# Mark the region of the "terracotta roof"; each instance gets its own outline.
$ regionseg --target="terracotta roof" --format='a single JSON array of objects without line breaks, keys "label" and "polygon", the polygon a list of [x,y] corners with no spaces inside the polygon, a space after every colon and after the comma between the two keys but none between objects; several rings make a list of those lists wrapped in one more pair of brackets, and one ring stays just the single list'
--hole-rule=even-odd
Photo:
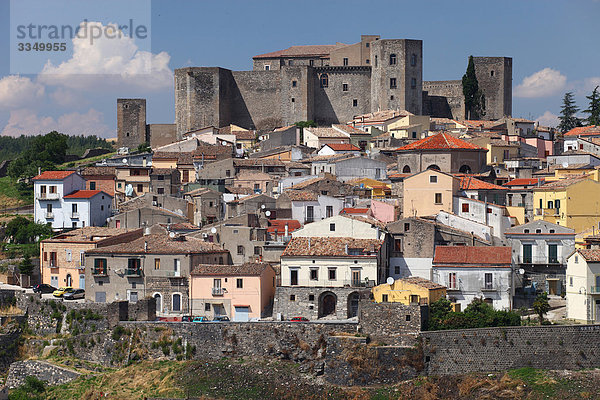
[{"label": "terracotta roof", "polygon": [[349,139],[349,135],[341,132],[333,128],[327,127],[321,127],[319,128],[305,128],[305,131],[309,132],[320,138],[344,138]]},{"label": "terracotta roof", "polygon": [[588,134],[600,134],[600,126],[592,125],[591,126],[579,127],[574,128],[564,134],[564,136],[576,136]]},{"label": "terracotta roof", "polygon": [[249,262],[241,265],[216,265],[202,264],[195,266],[191,272],[191,275],[204,276],[259,276],[268,268],[272,268],[269,264],[263,263],[255,263]]},{"label": "terracotta roof", "polygon": [[590,179],[590,175],[577,175],[577,176],[561,179],[554,181],[548,182],[538,188],[539,189],[546,189],[565,188],[572,185],[580,182],[586,180]]},{"label": "terracotta roof", "polygon": [[504,184],[503,186],[528,186],[537,185],[539,180],[542,185],[544,181],[543,179],[533,178],[518,178],[510,181]]},{"label": "terracotta roof", "polygon": [[254,140],[256,139],[256,135],[254,131],[236,131],[232,132],[236,137],[239,140]]},{"label": "terracotta roof", "polygon": [[92,167],[88,167],[84,168],[81,174],[83,177],[92,176],[102,176],[115,177],[116,173],[116,169],[115,167],[103,166],[90,166]]},{"label": "terracotta roof", "polygon": [[152,157],[153,161],[160,160],[176,160],[176,164],[193,164],[193,152],[155,152]]},{"label": "terracotta roof", "polygon": [[326,144],[322,147],[330,147],[332,150],[337,151],[360,151],[360,148],[350,143],[344,144],[338,143],[340,144]]},{"label": "terracotta roof", "polygon": [[44,171],[44,172],[37,176],[32,179],[35,180],[62,180],[71,175],[77,172],[75,171]]},{"label": "terracotta roof", "polygon": [[386,228],[386,224],[380,221],[373,217],[369,216],[360,215],[340,214],[343,217],[359,221],[373,225],[377,226],[381,229],[385,229]]},{"label": "terracotta roof", "polygon": [[596,262],[600,262],[600,249],[578,249],[577,252],[582,255],[583,258],[587,261]]},{"label": "terracotta roof", "polygon": [[509,247],[484,247],[462,246],[436,246],[433,264],[438,266],[445,265],[454,264],[454,266],[467,267],[475,266],[478,267],[484,266],[488,267],[499,266],[510,266],[512,258],[511,253],[513,248]]},{"label": "terracotta roof", "polygon": [[[295,237],[291,239],[281,257],[292,256],[319,256],[342,257],[364,257],[366,256],[375,257],[375,253],[378,252],[383,242],[382,240],[372,239],[357,239],[346,237],[336,237],[332,238],[322,237]],[[358,249],[366,254],[355,255],[351,255],[346,252],[346,248],[351,249]]]},{"label": "terracotta roof", "polygon": [[193,159],[200,159],[204,158],[206,160],[212,160],[217,158],[217,155],[221,154],[232,155],[232,146],[228,145],[224,146],[222,145],[200,144],[192,153]]},{"label": "terracotta roof", "polygon": [[268,220],[269,225],[267,229],[268,232],[273,232],[277,230],[279,234],[284,235],[286,223],[288,227],[288,232],[292,232],[297,229],[301,228],[301,225],[299,221],[292,219],[287,219],[285,220]]},{"label": "terracotta roof", "polygon": [[461,124],[466,126],[470,128],[480,128],[489,129],[493,127],[494,126],[498,125],[498,121],[480,120],[459,120],[458,122]]},{"label": "terracotta roof", "polygon": [[152,168],[150,174],[153,175],[171,175],[173,171],[176,171],[176,169],[166,168]]},{"label": "terracotta roof", "polygon": [[111,196],[99,190],[79,190],[63,197],[66,199],[72,198],[73,199],[78,198],[82,199],[87,198],[91,198],[101,193],[103,193],[108,196],[112,198],[114,196]]},{"label": "terracotta roof", "polygon": [[141,235],[141,228],[134,229],[122,228],[94,227],[85,227],[62,233],[49,239],[42,240],[45,242],[96,242],[111,237],[134,231],[139,230]]},{"label": "terracotta roof", "polygon": [[311,178],[296,184],[294,184],[288,189],[302,189],[316,183],[326,179],[325,177],[317,177],[315,178]]},{"label": "terracotta roof", "polygon": [[361,130],[349,125],[341,124],[333,124],[332,127],[343,131],[351,135],[370,135],[370,133]]},{"label": "terracotta roof", "polygon": [[343,208],[340,212],[340,214],[366,214],[369,210],[369,208],[357,208],[345,207],[347,208]]},{"label": "terracotta roof", "polygon": [[460,182],[460,190],[507,190],[507,188],[487,182],[478,179],[471,176],[462,176]]},{"label": "terracotta roof", "polygon": [[444,286],[436,283],[430,280],[424,278],[413,276],[414,277],[409,277],[401,279],[398,279],[401,281],[416,285],[427,289],[441,289],[446,287]]},{"label": "terracotta roof", "polygon": [[286,165],[283,161],[275,159],[233,159],[233,165],[236,166],[276,166],[283,167]]},{"label": "terracotta roof", "polygon": [[202,240],[186,236],[183,241],[170,238],[166,233],[155,234],[145,235],[131,242],[90,250],[89,253],[98,254],[189,254],[212,253],[223,253],[228,251],[223,249],[217,244],[205,242]]},{"label": "terracotta roof", "polygon": [[318,199],[318,194],[315,192],[307,190],[287,190],[283,193],[287,194],[288,198],[292,201],[317,201]]},{"label": "terracotta roof", "polygon": [[286,49],[276,51],[262,54],[254,56],[253,59],[267,58],[290,57],[303,57],[318,56],[320,57],[329,55],[331,51],[340,46],[337,45],[305,45],[301,46],[292,46]]},{"label": "terracotta roof", "polygon": [[432,136],[427,137],[396,149],[398,151],[421,150],[450,150],[455,149],[478,150],[485,150],[485,149],[457,138],[445,132],[441,132]]},{"label": "terracotta roof", "polygon": [[409,116],[414,114],[406,110],[384,110],[371,113],[355,116],[350,123],[363,124],[370,124],[380,122],[384,122],[394,118],[401,117]]}]

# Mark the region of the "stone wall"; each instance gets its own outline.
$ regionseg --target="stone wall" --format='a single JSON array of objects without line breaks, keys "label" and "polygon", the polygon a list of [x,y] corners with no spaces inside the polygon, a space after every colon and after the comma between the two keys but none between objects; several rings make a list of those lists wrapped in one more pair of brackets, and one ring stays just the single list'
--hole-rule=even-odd
[{"label": "stone wall", "polygon": [[426,320],[428,307],[416,305],[406,305],[398,303],[376,303],[372,300],[360,300],[359,310],[360,332],[369,336],[372,341],[389,345],[396,345],[411,346],[415,344],[415,339],[423,327]]},{"label": "stone wall", "polygon": [[39,379],[46,382],[50,386],[65,384],[75,379],[81,375],[80,373],[42,361],[34,360],[29,360],[25,361],[21,361],[11,364],[6,381],[6,386],[10,389],[17,388],[25,383],[25,378],[29,376],[34,376]]},{"label": "stone wall", "polygon": [[[280,313],[282,319],[287,320],[293,317],[300,316],[308,318],[310,320],[316,320],[324,316],[337,319],[345,319],[356,316],[356,312],[358,309],[358,299],[361,288],[331,287],[287,287],[277,286],[274,300],[273,313],[274,318],[278,318]],[[324,298],[331,294],[335,299],[335,311],[328,315],[324,315],[325,311]]]},{"label": "stone wall", "polygon": [[127,147],[131,149],[135,149],[141,144],[148,141],[146,130],[146,99],[117,99],[117,123],[118,147]]},{"label": "stone wall", "polygon": [[572,370],[600,367],[600,325],[574,326],[510,327],[427,332],[421,334],[426,365],[426,370],[429,375],[446,375],[477,372],[499,371],[524,367],[548,369],[565,369]]},{"label": "stone wall", "polygon": [[423,81],[423,90],[426,94],[423,99],[424,105],[424,110],[429,112],[432,117],[440,117],[447,118],[464,119],[465,114],[464,103],[464,97],[462,89],[462,81],[458,80],[453,80],[449,81]]}]

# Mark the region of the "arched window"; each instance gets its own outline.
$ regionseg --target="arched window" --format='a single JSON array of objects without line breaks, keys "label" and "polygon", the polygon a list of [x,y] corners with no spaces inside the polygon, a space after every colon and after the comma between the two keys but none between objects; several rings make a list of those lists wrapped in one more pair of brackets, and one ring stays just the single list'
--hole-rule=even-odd
[{"label": "arched window", "polygon": [[441,171],[440,167],[434,164],[431,165],[426,168],[429,170]]},{"label": "arched window", "polygon": [[321,74],[320,79],[320,87],[323,88],[327,88],[328,86],[328,75],[326,74]]},{"label": "arched window", "polygon": [[467,174],[472,173],[472,171],[469,165],[463,165],[459,168],[459,172],[461,173],[465,173]]},{"label": "arched window", "polygon": [[181,310],[181,294],[179,293],[174,293],[172,296],[172,311],[175,312],[180,312]]},{"label": "arched window", "polygon": [[67,274],[66,279],[66,286],[71,287],[72,285],[72,278],[71,274]]},{"label": "arched window", "polygon": [[156,312],[162,313],[162,295],[159,293],[154,293],[153,297],[155,298],[156,302]]},{"label": "arched window", "polygon": [[397,58],[396,54],[390,54],[389,59],[390,66],[391,65],[396,65],[397,63]]},{"label": "arched window", "polygon": [[402,173],[411,173],[411,170],[409,166],[407,165],[403,167]]}]

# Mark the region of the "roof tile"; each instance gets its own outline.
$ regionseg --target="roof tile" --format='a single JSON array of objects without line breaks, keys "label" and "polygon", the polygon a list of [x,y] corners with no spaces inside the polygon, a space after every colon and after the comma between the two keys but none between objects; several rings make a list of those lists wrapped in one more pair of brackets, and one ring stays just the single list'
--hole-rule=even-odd
[{"label": "roof tile", "polygon": [[445,132],[441,132],[432,136],[429,136],[404,146],[396,149],[398,151],[425,150],[450,150],[454,149],[477,150],[481,150],[485,151],[485,149],[457,138]]},{"label": "roof tile", "polygon": [[[382,240],[372,239],[357,239],[346,237],[337,237],[333,238],[321,237],[295,237],[291,239],[281,257],[292,256],[320,256],[343,257],[355,257],[374,256],[378,252],[383,242]],[[364,254],[355,255],[346,253],[346,249],[357,249]]]}]

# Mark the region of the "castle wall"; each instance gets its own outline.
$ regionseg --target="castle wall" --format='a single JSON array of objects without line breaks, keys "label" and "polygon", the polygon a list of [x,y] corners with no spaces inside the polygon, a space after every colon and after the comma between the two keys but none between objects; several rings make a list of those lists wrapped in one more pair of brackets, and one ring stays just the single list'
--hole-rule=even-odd
[{"label": "castle wall", "polygon": [[221,126],[220,116],[217,110],[219,110],[219,77],[221,68],[203,68],[188,68],[176,69],[174,74],[175,84],[175,118],[177,129],[177,134],[179,138],[183,133],[211,125],[217,127]]},{"label": "castle wall", "polygon": [[474,57],[475,70],[479,86],[485,95],[486,103],[486,110],[485,119],[499,119],[503,117],[512,115],[512,58],[504,57]]},{"label": "castle wall", "polygon": [[464,105],[464,97],[462,89],[462,81],[458,80],[450,81],[427,81],[423,82],[423,90],[426,94],[423,99],[424,114],[434,117],[464,119],[465,112]]},{"label": "castle wall", "polygon": [[150,145],[152,149],[173,143],[177,141],[177,137],[176,126],[175,124],[147,124],[147,130],[150,141]]},{"label": "castle wall", "polygon": [[119,147],[127,147],[131,149],[135,149],[141,144],[148,141],[146,133],[146,99],[117,99],[117,131]]}]

